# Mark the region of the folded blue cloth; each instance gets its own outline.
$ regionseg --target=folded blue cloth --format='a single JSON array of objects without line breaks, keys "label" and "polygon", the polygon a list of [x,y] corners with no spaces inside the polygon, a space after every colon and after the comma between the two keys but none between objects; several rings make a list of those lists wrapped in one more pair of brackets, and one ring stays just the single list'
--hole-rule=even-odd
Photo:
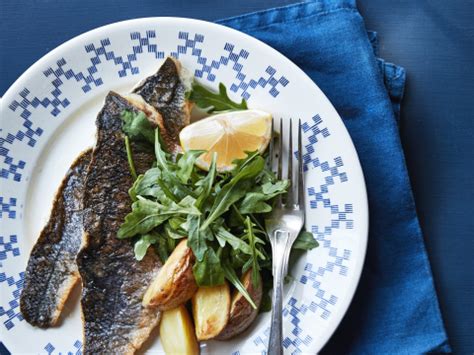
[{"label": "folded blue cloth", "polygon": [[370,231],[367,257],[360,284],[353,302],[341,325],[324,349],[322,353],[334,354],[347,353],[362,354],[415,354],[431,352],[440,353],[451,352],[439,308],[429,264],[416,212],[399,136],[397,121],[405,82],[405,69],[376,58],[376,33],[367,33],[362,19],[353,0],[322,0],[303,3],[223,20],[220,23],[247,33],[267,43],[292,60],[313,79],[328,97],[338,111],[351,135],[360,157],[366,180],[370,209]]}]

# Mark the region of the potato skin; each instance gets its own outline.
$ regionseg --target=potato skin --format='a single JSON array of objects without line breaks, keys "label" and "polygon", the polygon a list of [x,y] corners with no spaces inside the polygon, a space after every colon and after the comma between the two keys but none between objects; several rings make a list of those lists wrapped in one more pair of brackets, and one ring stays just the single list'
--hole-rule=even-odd
[{"label": "potato skin", "polygon": [[226,281],[223,285],[208,287],[200,287],[192,299],[194,323],[195,323],[195,331],[198,341],[213,339],[225,328],[228,322],[231,303],[231,297],[229,285]]},{"label": "potato skin", "polygon": [[163,311],[175,308],[188,301],[196,292],[198,287],[195,281],[192,268],[194,263],[195,258],[193,252],[187,245],[187,238],[179,243],[166,262],[147,290],[144,296],[143,303],[144,307],[155,307],[159,310]]},{"label": "potato skin", "polygon": [[262,281],[259,273],[259,285],[256,289],[252,284],[251,270],[248,270],[241,278],[242,283],[249,293],[254,302],[257,306],[257,309],[253,309],[251,305],[238,290],[234,290],[231,306],[229,320],[227,325],[215,339],[218,340],[227,340],[245,331],[251,324],[258,314],[258,309],[260,306],[262,298]]}]

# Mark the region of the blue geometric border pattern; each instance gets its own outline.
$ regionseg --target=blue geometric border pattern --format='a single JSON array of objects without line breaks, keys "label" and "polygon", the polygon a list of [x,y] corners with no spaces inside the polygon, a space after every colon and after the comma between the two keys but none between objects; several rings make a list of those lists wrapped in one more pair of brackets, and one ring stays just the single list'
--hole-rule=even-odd
[{"label": "blue geometric border pattern", "polygon": [[331,228],[339,228],[343,223],[346,229],[354,229],[354,220],[348,217],[353,214],[353,205],[349,203],[344,204],[343,208],[336,204],[331,203],[331,201],[328,195],[330,186],[334,185],[337,183],[343,183],[348,181],[347,173],[340,171],[344,164],[341,157],[335,157],[333,166],[326,161],[322,162],[322,164],[318,158],[312,161],[312,165],[321,169],[321,172],[327,174],[324,178],[324,183],[320,185],[318,190],[314,187],[308,187],[307,189],[309,197],[314,197],[309,201],[311,209],[317,209],[319,205],[324,208],[329,208],[333,218],[331,221]]},{"label": "blue geometric border pattern", "polygon": [[146,31],[144,36],[139,32],[134,32],[130,33],[131,40],[135,42],[132,46],[132,53],[123,56],[117,55],[113,51],[106,48],[111,45],[110,39],[107,38],[100,40],[100,45],[89,44],[85,46],[86,52],[94,55],[90,58],[92,65],[88,70],[91,74],[97,73],[97,65],[102,63],[101,57],[107,61],[112,61],[114,65],[121,67],[117,73],[120,78],[127,76],[128,71],[129,69],[131,75],[136,75],[140,72],[139,67],[134,66],[133,62],[137,61],[137,55],[143,53],[146,46],[146,53],[152,53],[156,59],[163,59],[165,55],[163,51],[158,51],[157,44],[151,43],[150,39],[156,39],[156,32],[153,30]]},{"label": "blue geometric border pattern", "polygon": [[[20,251],[17,245],[18,241],[18,237],[15,235],[10,235],[7,242],[4,236],[0,236],[0,284],[6,285],[10,293],[11,291],[12,298],[8,303],[8,307],[7,309],[0,305],[0,318],[3,322],[3,324],[8,331],[15,326],[15,320],[22,321],[23,317],[19,311],[19,305],[18,301],[20,296],[21,290],[23,286],[24,272],[21,272],[18,279],[12,276],[8,276],[3,270],[3,263],[10,254],[10,258],[17,257],[20,255]],[[9,290],[12,286],[13,290]],[[3,288],[1,292],[5,292]]]},{"label": "blue geometric border pattern", "polygon": [[[55,64],[42,72],[46,80],[50,82],[51,88],[48,95],[39,97],[32,94],[28,88],[24,88],[8,106],[13,112],[19,112],[19,116],[23,119],[23,127],[15,133],[7,133],[6,138],[0,138],[0,155],[3,159],[3,166],[0,170],[0,178],[10,179],[20,183],[22,176],[21,170],[25,168],[26,162],[21,160],[15,161],[8,146],[12,145],[14,141],[26,142],[30,147],[34,147],[38,138],[43,134],[43,128],[34,126],[33,122],[30,118],[32,112],[40,107],[47,109],[52,117],[56,117],[67,107],[71,104],[73,97],[64,97],[62,85],[67,81],[78,84],[84,93],[90,92],[93,88],[103,85],[104,78],[99,76],[98,65],[105,63],[111,63],[119,68],[117,72],[119,78],[139,74],[139,68],[135,63],[139,54],[146,53],[152,54],[155,59],[161,59],[165,57],[165,51],[159,50],[156,42],[157,35],[155,30],[148,30],[143,33],[135,31],[130,33],[131,47],[129,53],[120,56],[110,49],[111,43],[110,38],[104,38],[95,43],[90,43],[84,46],[85,52],[93,55],[89,58],[91,64],[85,71],[72,69],[65,58],[58,59]],[[195,71],[195,77],[203,78],[210,82],[214,82],[216,77],[215,72],[224,66],[231,65],[236,74],[236,82],[230,86],[230,90],[237,93],[241,90],[241,96],[245,99],[249,99],[251,91],[259,86],[263,88],[269,87],[268,93],[273,97],[277,97],[281,90],[278,86],[285,87],[290,82],[283,76],[277,77],[277,70],[270,65],[265,69],[265,74],[257,78],[250,78],[243,72],[244,66],[243,61],[251,54],[246,50],[235,51],[235,45],[226,42],[223,48],[225,54],[214,60],[203,56],[202,49],[195,47],[199,43],[203,43],[205,38],[203,34],[197,34],[191,39],[189,33],[181,31],[177,34],[179,39],[184,40],[184,45],[178,44],[176,51],[171,51],[170,55],[178,58],[180,54],[187,54],[189,48],[192,56],[196,56],[198,63],[203,66]]]},{"label": "blue geometric border pattern", "polygon": [[82,355],[82,343],[80,340],[76,340],[73,345],[73,350],[62,353],[61,352],[55,353],[54,352],[56,349],[54,345],[50,343],[49,343],[43,348],[47,353],[49,355],[76,355]]},{"label": "blue geometric border pattern", "polygon": [[329,209],[331,216],[331,224],[328,226],[322,226],[312,225],[311,232],[316,235],[316,239],[319,241],[323,248],[329,249],[328,255],[334,260],[328,263],[327,268],[331,272],[335,269],[339,269],[339,274],[343,276],[347,276],[348,270],[347,266],[343,264],[345,260],[349,260],[351,253],[348,249],[340,250],[331,245],[331,241],[330,237],[334,229],[345,229],[350,230],[354,229],[354,220],[350,217],[354,212],[352,203],[346,203],[342,206],[332,202],[329,196],[329,189],[333,186],[340,183],[346,183],[348,179],[347,173],[343,171],[344,165],[342,158],[339,156],[333,159],[332,164],[327,161],[322,161],[317,157],[312,157],[316,150],[317,136],[328,137],[330,134],[327,128],[322,128],[318,127],[322,124],[322,119],[317,115],[312,118],[315,124],[311,127],[303,125],[303,131],[310,132],[309,141],[311,143],[305,146],[307,152],[302,156],[306,166],[320,169],[324,182],[318,189],[311,187],[306,188],[310,199],[309,203],[311,209],[319,209],[317,208]]},{"label": "blue geometric border pattern", "polygon": [[261,355],[267,355],[267,351],[266,350],[268,345],[268,341],[270,333],[270,328],[268,327],[262,332],[264,333],[253,338],[253,343],[257,349],[263,349],[259,351]]},{"label": "blue geometric border pattern", "polygon": [[306,152],[302,155],[304,167],[304,171],[307,171],[310,166],[316,167],[320,165],[319,160],[315,155],[316,149],[316,144],[320,138],[326,138],[330,136],[329,130],[325,127],[321,127],[323,123],[322,119],[318,113],[311,118],[313,122],[311,125],[306,122],[302,123],[302,129],[304,133],[308,133],[308,139],[309,143],[304,146]]},{"label": "blue geometric border pattern", "polygon": [[111,50],[107,48],[111,43],[109,38],[100,40],[98,46],[91,43],[85,46],[85,52],[94,54],[90,59],[91,64],[85,72],[79,71],[77,72],[66,66],[67,62],[65,58],[60,58],[56,63],[56,67],[50,67],[43,72],[44,76],[52,79],[51,84],[53,88],[49,96],[42,98],[34,97],[28,99],[29,90],[25,88],[19,95],[21,97],[20,101],[14,100],[9,106],[11,110],[16,111],[16,109],[21,107],[22,111],[20,116],[26,119],[31,115],[31,109],[35,109],[41,105],[45,108],[52,106],[53,110],[49,113],[55,117],[61,112],[61,107],[66,108],[71,103],[68,98],[61,99],[62,92],[61,88],[65,80],[75,79],[76,82],[81,84],[82,91],[86,93],[93,89],[92,84],[96,87],[103,85],[103,78],[97,77],[98,73],[97,66],[102,63],[101,57],[107,61],[111,61],[122,68],[118,72],[119,77],[127,76],[127,69],[133,75],[139,74],[139,68],[132,65],[137,59],[137,54],[144,52],[144,47],[146,47],[148,53],[153,53],[156,58],[164,58],[164,52],[157,50],[157,45],[150,43],[150,39],[157,37],[155,31],[146,31],[144,37],[138,32],[132,32],[130,35],[131,40],[137,43],[132,43],[132,53],[122,56],[118,56]]},{"label": "blue geometric border pattern", "polygon": [[204,36],[200,34],[196,34],[191,39],[189,32],[179,32],[179,39],[184,40],[184,45],[178,45],[176,52],[172,52],[171,55],[176,58],[183,54],[187,54],[189,49],[192,56],[197,57],[197,62],[203,67],[196,69],[194,75],[199,78],[204,78],[211,82],[215,82],[216,76],[213,72],[224,66],[231,65],[232,69],[236,72],[236,82],[230,85],[230,90],[237,93],[241,89],[241,96],[247,100],[250,98],[250,91],[258,86],[265,88],[268,84],[270,88],[269,92],[272,97],[277,97],[280,92],[277,88],[279,84],[284,87],[289,83],[288,79],[282,75],[278,80],[275,76],[277,72],[272,66],[268,66],[265,71],[265,76],[253,79],[249,79],[243,71],[244,65],[242,61],[248,58],[250,54],[247,50],[243,49],[239,51],[234,51],[235,47],[232,43],[225,43],[224,48],[225,55],[220,56],[219,60],[210,60],[202,55],[202,50],[196,46],[204,41]]},{"label": "blue geometric border pattern", "polygon": [[0,268],[3,264],[1,262],[7,259],[7,253],[10,253],[12,257],[15,257],[20,255],[20,251],[18,247],[14,246],[18,243],[18,239],[17,235],[10,235],[9,237],[9,241],[7,242],[3,236],[0,236]]},{"label": "blue geometric border pattern", "polygon": [[19,310],[19,300],[24,280],[24,272],[19,273],[19,278],[17,279],[12,276],[8,277],[4,272],[0,272],[0,283],[6,282],[9,287],[13,287],[12,295],[12,299],[8,303],[8,308],[6,309],[2,306],[0,306],[0,318],[3,322],[4,325],[7,330],[11,330],[15,325],[15,320],[22,321],[23,317]]},{"label": "blue geometric border pattern", "polygon": [[0,156],[3,157],[3,163],[5,166],[0,169],[0,178],[7,179],[12,177],[15,182],[20,182],[22,175],[20,171],[24,169],[26,163],[21,160],[15,161],[13,157],[10,153],[9,145],[11,146],[15,141],[26,142],[27,146],[34,147],[38,137],[42,135],[44,129],[37,127],[33,127],[33,123],[29,118],[31,112],[27,109],[31,105],[36,105],[35,108],[39,105],[40,102],[33,99],[33,104],[28,98],[29,92],[26,88],[19,93],[20,98],[20,102],[15,100],[8,106],[13,112],[20,106],[23,110],[20,115],[21,119],[23,119],[23,127],[15,133],[7,133],[5,138],[0,137]]},{"label": "blue geometric border pattern", "polygon": [[10,197],[7,202],[7,199],[1,196],[0,197],[0,209],[1,207],[0,214],[0,219],[4,219],[2,218],[7,217],[10,219],[15,219],[16,217],[16,211],[12,208],[16,207],[17,199],[12,197]]}]

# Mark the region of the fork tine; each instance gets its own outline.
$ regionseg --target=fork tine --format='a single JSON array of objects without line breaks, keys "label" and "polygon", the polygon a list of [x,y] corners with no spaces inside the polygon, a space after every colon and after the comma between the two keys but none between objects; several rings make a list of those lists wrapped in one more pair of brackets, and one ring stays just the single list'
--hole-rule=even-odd
[{"label": "fork tine", "polygon": [[303,169],[302,146],[302,130],[301,119],[299,119],[298,122],[298,204],[300,208],[304,208],[304,181]]},{"label": "fork tine", "polygon": [[287,158],[288,162],[287,178],[290,182],[290,186],[287,195],[287,201],[286,205],[292,207],[296,204],[295,201],[295,187],[293,176],[293,150],[294,152],[293,142],[292,127],[293,125],[291,117],[289,121],[290,126],[289,127],[289,132],[288,154]]},{"label": "fork tine", "polygon": [[280,118],[280,128],[279,143],[278,162],[278,174],[277,176],[280,181],[282,178],[282,170],[283,142],[283,120],[284,119]]},{"label": "fork tine", "polygon": [[[280,120],[280,132],[278,146],[278,150],[276,150],[278,155],[278,160],[277,165],[278,163],[277,173],[277,177],[280,181],[282,178],[282,165],[283,145],[283,121],[281,117]],[[276,199],[275,206],[277,208],[281,208],[283,203],[281,195],[278,195]]]},{"label": "fork tine", "polygon": [[274,119],[272,116],[271,126],[271,130],[269,148],[269,153],[267,162],[269,170],[272,171],[273,171],[274,151],[274,141],[275,137],[274,132]]}]

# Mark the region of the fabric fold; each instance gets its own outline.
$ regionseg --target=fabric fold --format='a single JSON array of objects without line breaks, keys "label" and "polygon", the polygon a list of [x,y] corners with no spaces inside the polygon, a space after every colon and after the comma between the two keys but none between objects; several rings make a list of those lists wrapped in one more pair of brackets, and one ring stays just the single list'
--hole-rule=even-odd
[{"label": "fabric fold", "polygon": [[406,79],[405,69],[377,57],[379,36],[374,32],[368,32],[353,0],[315,0],[218,21],[222,24],[250,34],[268,44],[286,56],[306,72],[328,97],[342,118],[356,146],[365,175],[370,208],[370,229],[367,256],[360,283],[352,304],[338,329],[322,352],[329,354],[391,354],[446,353],[450,350],[439,307],[427,254],[418,220],[399,135],[397,122]]}]

